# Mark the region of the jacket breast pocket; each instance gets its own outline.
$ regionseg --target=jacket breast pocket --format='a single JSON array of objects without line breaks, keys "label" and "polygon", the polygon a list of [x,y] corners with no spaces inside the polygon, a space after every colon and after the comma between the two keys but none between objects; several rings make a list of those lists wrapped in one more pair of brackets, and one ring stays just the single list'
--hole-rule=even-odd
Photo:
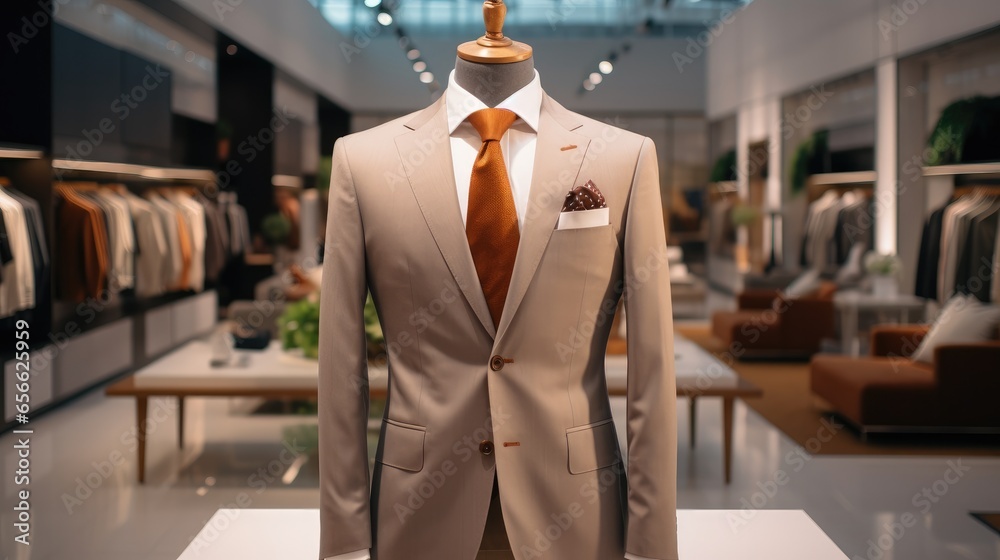
[{"label": "jacket breast pocket", "polygon": [[418,472],[423,468],[424,453],[425,427],[400,422],[393,420],[385,419],[381,463],[390,466],[403,470],[413,472]]},{"label": "jacket breast pocket", "polygon": [[566,430],[568,453],[568,469],[573,474],[579,474],[592,471],[617,464],[621,462],[613,420],[609,418],[592,424],[570,428]]}]

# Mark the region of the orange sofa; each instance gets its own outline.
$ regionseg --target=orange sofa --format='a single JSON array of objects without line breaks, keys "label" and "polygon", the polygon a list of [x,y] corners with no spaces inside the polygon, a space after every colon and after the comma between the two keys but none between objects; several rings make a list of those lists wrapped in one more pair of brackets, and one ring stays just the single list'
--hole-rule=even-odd
[{"label": "orange sofa", "polygon": [[883,325],[873,329],[871,356],[860,358],[822,354],[813,358],[810,366],[811,390],[863,433],[882,431],[937,432],[1000,431],[1000,409],[995,402],[1000,392],[1000,340],[978,343],[948,345],[936,347],[932,364],[917,362],[909,359],[930,327],[923,325]]},{"label": "orange sofa", "polygon": [[835,337],[835,313],[833,301],[836,286],[831,283],[825,283],[812,294],[793,299],[786,298],[782,293],[774,290],[747,290],[738,295],[738,311],[717,311],[712,318],[712,332],[737,358],[807,358],[818,352],[823,339]]}]

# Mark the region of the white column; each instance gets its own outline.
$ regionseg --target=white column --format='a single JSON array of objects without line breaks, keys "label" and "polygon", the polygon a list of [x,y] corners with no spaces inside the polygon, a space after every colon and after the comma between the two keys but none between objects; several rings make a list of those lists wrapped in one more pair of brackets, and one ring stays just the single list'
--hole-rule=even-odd
[{"label": "white column", "polygon": [[880,60],[876,68],[876,94],[877,98],[876,129],[876,168],[877,178],[875,187],[876,215],[875,245],[878,252],[885,254],[897,254],[897,158],[897,113],[898,109],[897,80],[897,61],[891,57]]}]

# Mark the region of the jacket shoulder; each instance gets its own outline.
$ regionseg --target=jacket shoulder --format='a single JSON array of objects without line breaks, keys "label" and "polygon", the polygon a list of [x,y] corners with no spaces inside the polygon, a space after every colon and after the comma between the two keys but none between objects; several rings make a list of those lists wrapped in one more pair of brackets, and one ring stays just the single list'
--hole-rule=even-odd
[{"label": "jacket shoulder", "polygon": [[617,148],[628,152],[633,151],[638,153],[644,141],[651,140],[644,136],[627,130],[627,124],[616,117],[607,121],[598,120],[567,109],[557,102],[549,98],[550,108],[554,116],[577,133],[589,137],[593,141],[602,141],[611,149]]}]

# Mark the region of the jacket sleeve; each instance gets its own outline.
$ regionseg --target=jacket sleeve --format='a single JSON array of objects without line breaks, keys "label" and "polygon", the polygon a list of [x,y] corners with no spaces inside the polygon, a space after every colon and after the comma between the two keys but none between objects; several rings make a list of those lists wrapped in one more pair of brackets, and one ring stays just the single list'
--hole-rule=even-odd
[{"label": "jacket sleeve", "polygon": [[676,491],[677,438],[676,433],[676,395],[671,294],[656,153],[652,140],[645,138],[640,149],[629,197],[624,233],[624,297],[627,327],[627,448],[628,512],[626,551],[629,555],[664,560],[677,560]]},{"label": "jacket sleeve", "polygon": [[371,548],[370,491],[367,440],[367,421],[369,406],[367,360],[363,312],[367,294],[364,235],[359,204],[349,164],[345,141],[341,139],[334,145],[322,285],[320,298],[318,406],[321,532],[319,559]]}]

